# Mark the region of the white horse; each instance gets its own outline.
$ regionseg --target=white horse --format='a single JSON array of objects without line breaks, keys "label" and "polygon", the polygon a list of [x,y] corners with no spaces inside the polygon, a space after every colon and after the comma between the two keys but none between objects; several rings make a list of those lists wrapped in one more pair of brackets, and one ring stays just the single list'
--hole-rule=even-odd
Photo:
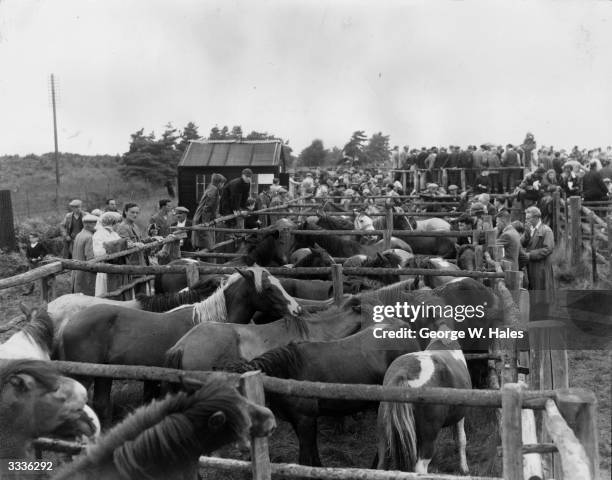
[{"label": "white horse", "polygon": [[[386,218],[379,216],[374,219],[367,216],[376,213],[384,213],[374,206],[370,206],[366,208],[365,212],[358,214],[355,220],[355,228],[361,230],[371,230],[386,229]],[[451,224],[442,218],[435,217],[416,220],[416,229],[414,229],[410,220],[410,215],[408,214],[404,216],[409,229],[419,231],[451,231]],[[394,207],[394,213],[405,213],[401,207]]]}]

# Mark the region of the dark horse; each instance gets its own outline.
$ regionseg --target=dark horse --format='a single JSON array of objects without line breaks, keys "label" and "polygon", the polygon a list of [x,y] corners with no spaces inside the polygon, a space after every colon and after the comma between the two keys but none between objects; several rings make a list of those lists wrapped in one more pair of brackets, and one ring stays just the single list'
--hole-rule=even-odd
[{"label": "dark horse", "polygon": [[[223,264],[215,264],[186,258],[173,261],[167,265],[185,265],[193,262],[199,266],[209,266],[213,267],[228,266],[250,266],[255,265],[262,266],[283,265],[288,263],[287,255],[288,245],[284,245],[285,240],[281,237],[279,229],[262,229],[251,235],[246,239],[245,243],[237,253],[244,253],[244,255]],[[170,272],[169,274],[156,275],[155,284],[156,293],[170,293],[177,292],[187,287],[187,282],[185,274],[181,273],[175,274]],[[209,277],[203,277],[204,280]]]},{"label": "dark horse", "polygon": [[[383,240],[371,245],[364,245],[352,240],[347,240],[336,236],[326,235],[300,235],[300,229],[294,232],[294,243],[292,247],[292,251],[302,248],[312,248],[316,243],[323,248],[332,256],[345,257],[350,257],[354,255],[364,254],[372,257],[377,252],[381,252],[385,250]],[[399,248],[411,252],[411,248],[404,242],[396,238],[392,238],[392,242],[391,248]],[[312,231],[323,230],[320,226],[311,223],[305,222],[302,226],[301,230],[308,230]]]},{"label": "dark horse", "polygon": [[[275,317],[300,314],[301,308],[295,300],[286,293],[276,278],[260,267],[251,267],[245,271],[232,275],[225,285],[204,301],[194,305],[181,307],[165,313],[154,313],[110,305],[95,305],[80,312],[65,324],[59,334],[59,357],[63,360],[107,364],[161,366],[164,361],[165,352],[193,327],[199,323],[213,321],[239,323],[248,323],[256,311],[268,312]],[[94,388],[94,406],[104,422],[108,422],[110,415],[110,393],[112,378],[96,378]],[[145,397],[151,397],[156,390],[150,383],[145,385]],[[84,383],[90,384],[91,379],[84,379]]]},{"label": "dark horse", "polygon": [[140,408],[111,430],[101,439],[73,462],[64,465],[53,478],[57,480],[105,480],[146,478],[152,480],[196,480],[198,476],[198,460],[200,455],[212,453],[225,445],[237,442],[244,447],[249,445],[250,436],[261,437],[268,436],[276,426],[275,418],[268,408],[258,405],[245,398],[224,378],[219,378],[215,375],[204,382],[194,394],[183,392]]},{"label": "dark horse", "polygon": [[[367,328],[358,333],[343,339],[325,342],[304,342],[276,348],[249,362],[240,362],[226,365],[225,369],[236,372],[243,372],[251,370],[260,370],[270,376],[289,379],[334,383],[367,384],[382,384],[386,370],[393,360],[402,354],[420,350],[418,343],[414,339],[384,340],[375,337],[391,330],[395,330],[408,325],[400,321],[395,321],[390,324],[378,324]],[[268,397],[272,410],[289,421],[297,434],[299,442],[299,464],[321,466],[317,443],[317,416],[343,416],[374,407],[376,403],[370,402],[303,398],[271,394]]]},{"label": "dark horse", "polygon": [[[333,259],[326,250],[316,244],[310,249],[310,253],[303,257],[293,264],[293,268],[310,267],[328,267],[335,263]],[[312,274],[302,278],[306,278],[324,280],[331,280],[331,272],[326,274]]]}]

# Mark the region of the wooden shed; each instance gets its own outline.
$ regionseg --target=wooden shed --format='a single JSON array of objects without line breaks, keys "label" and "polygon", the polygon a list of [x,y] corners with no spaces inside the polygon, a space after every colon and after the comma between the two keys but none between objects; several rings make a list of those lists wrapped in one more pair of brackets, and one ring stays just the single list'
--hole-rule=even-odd
[{"label": "wooden shed", "polygon": [[179,204],[189,209],[193,216],[199,201],[214,172],[224,175],[228,181],[239,176],[244,168],[250,168],[253,172],[252,190],[250,194],[254,195],[262,189],[264,185],[271,184],[274,177],[280,177],[282,185],[286,183],[285,174],[289,156],[280,140],[197,140],[191,141],[178,166],[178,198]]}]

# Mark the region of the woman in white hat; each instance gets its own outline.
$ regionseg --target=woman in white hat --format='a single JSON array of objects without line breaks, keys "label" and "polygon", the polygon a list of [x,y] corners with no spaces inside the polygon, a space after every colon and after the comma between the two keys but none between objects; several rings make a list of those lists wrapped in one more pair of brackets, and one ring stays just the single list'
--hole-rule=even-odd
[{"label": "woman in white hat", "polygon": [[[114,226],[122,221],[122,216],[117,212],[108,211],[102,214],[99,221],[100,225],[93,235],[93,252],[95,257],[106,255],[108,242],[113,242],[122,239],[114,230]],[[106,273],[99,272],[96,276],[95,291],[95,296],[100,296],[108,292],[108,277]]]}]

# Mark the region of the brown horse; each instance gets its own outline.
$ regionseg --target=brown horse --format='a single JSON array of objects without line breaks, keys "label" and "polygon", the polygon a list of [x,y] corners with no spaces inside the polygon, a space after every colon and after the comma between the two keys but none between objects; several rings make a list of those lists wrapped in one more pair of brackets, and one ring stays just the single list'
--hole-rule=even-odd
[{"label": "brown horse", "polygon": [[[89,425],[82,422],[87,399],[87,392],[81,384],[72,379],[60,375],[51,363],[38,360],[1,360],[0,365],[0,459],[26,459],[31,441],[40,436],[55,434],[58,429],[64,429],[70,424],[76,428],[87,427],[72,433],[89,435],[92,433]],[[0,476],[7,473],[4,469],[7,465],[3,463]]]},{"label": "brown horse", "polygon": [[229,362],[245,359],[250,360],[274,348],[294,342],[305,341],[324,341],[346,337],[356,332],[362,324],[362,318],[359,306],[360,301],[358,297],[352,297],[341,306],[333,306],[329,309],[299,317],[286,317],[271,323],[260,325],[242,325],[222,323],[203,323],[193,328],[184,336],[166,353],[165,367],[189,370],[213,370]]},{"label": "brown horse", "polygon": [[[466,438],[464,426],[465,407],[452,405],[420,404],[413,404],[402,402],[380,402],[377,425],[378,435],[378,469],[412,471],[425,475],[433,455],[435,440],[441,428],[452,425],[456,427],[460,461],[460,470],[463,475],[469,475],[466,456]],[[471,382],[465,359],[458,343],[451,340],[433,339],[424,352],[409,353],[395,359],[386,372],[383,385],[406,388],[439,387],[471,389]],[[442,324],[439,332],[452,332],[449,328]]]},{"label": "brown horse", "polygon": [[[288,263],[287,253],[289,246],[285,244],[285,240],[277,228],[270,228],[257,231],[247,239],[244,245],[239,249],[237,253],[244,253],[244,255],[220,265],[219,264],[209,263],[187,258],[172,261],[167,265],[185,265],[190,263],[194,263],[199,266],[210,266],[214,267],[225,266],[251,266],[255,265],[264,266],[283,265]],[[170,293],[177,292],[187,287],[186,276],[182,273],[177,274],[171,273],[156,276],[155,283],[155,288],[157,293]],[[202,280],[204,280],[209,277],[203,277]]]},{"label": "brown horse", "polygon": [[103,438],[73,462],[65,465],[53,476],[53,480],[104,480],[131,479],[170,480],[196,480],[198,476],[198,460],[200,455],[209,454],[228,444],[237,442],[243,447],[248,447],[250,436],[267,437],[277,425],[269,409],[255,404],[245,398],[225,379],[215,375],[205,382],[201,388],[192,395],[182,392],[138,409],[128,418],[108,432]]},{"label": "brown horse", "polygon": [[[402,354],[420,350],[418,343],[413,339],[392,340],[378,338],[390,330],[397,330],[410,325],[400,321],[389,321],[389,324],[377,324],[343,339],[324,342],[308,342],[292,344],[272,350],[248,362],[229,363],[225,368],[230,371],[241,372],[252,370],[260,370],[268,375],[282,378],[331,383],[372,384],[382,384],[386,370],[393,360]],[[270,394],[268,398],[272,409],[290,422],[298,437],[299,443],[299,464],[321,466],[317,443],[317,416],[343,416],[376,406],[373,402],[301,398]]]},{"label": "brown horse", "polygon": [[[293,298],[288,296],[276,278],[260,267],[253,267],[232,275],[224,286],[203,302],[178,308],[165,313],[148,312],[107,305],[95,305],[82,311],[68,321],[59,334],[59,359],[90,363],[159,366],[163,365],[165,352],[193,327],[201,322],[213,322],[248,323],[257,310],[281,316],[300,314],[301,308]],[[94,388],[94,407],[105,425],[110,419],[111,408],[110,397],[112,378],[96,378]],[[145,382],[145,398],[153,397],[157,389],[149,382]],[[91,379],[82,379],[87,386]]]}]

